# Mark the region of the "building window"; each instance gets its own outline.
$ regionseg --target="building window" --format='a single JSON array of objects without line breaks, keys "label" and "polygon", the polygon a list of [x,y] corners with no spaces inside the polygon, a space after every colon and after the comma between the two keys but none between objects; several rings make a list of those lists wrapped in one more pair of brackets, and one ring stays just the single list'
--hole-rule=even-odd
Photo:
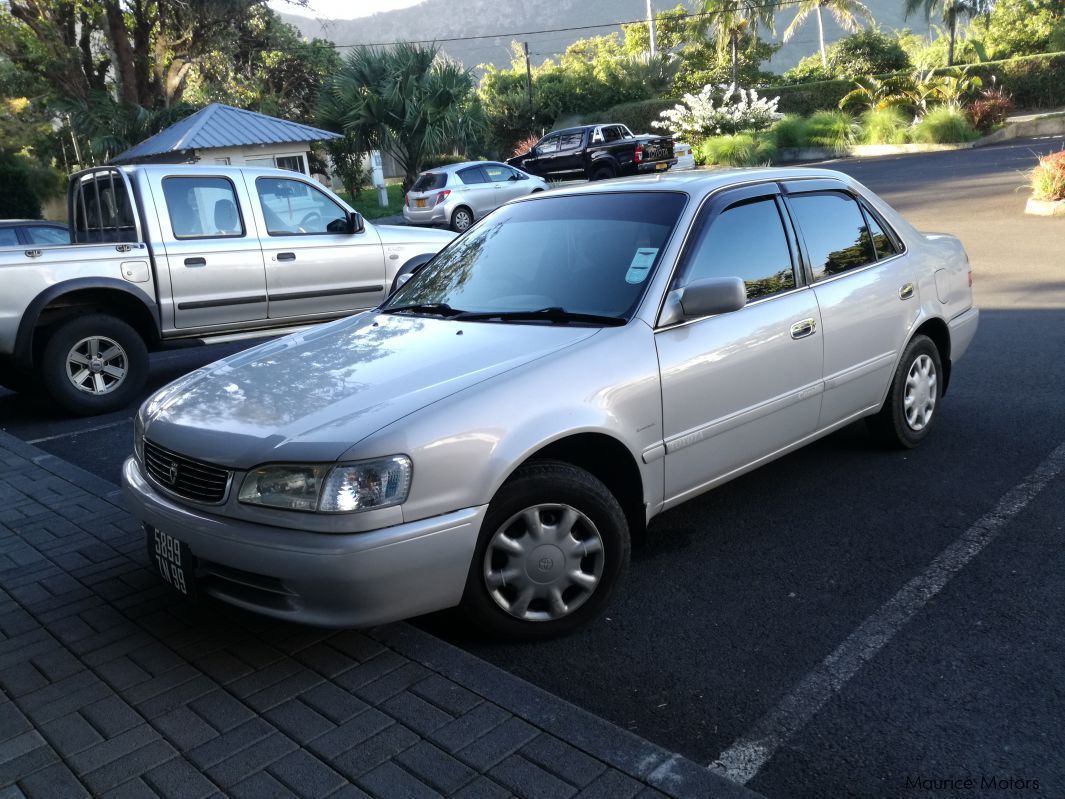
[{"label": "building window", "polygon": [[304,160],[302,155],[295,155],[291,156],[275,156],[275,164],[277,168],[298,172],[302,174],[307,174],[304,164]]}]

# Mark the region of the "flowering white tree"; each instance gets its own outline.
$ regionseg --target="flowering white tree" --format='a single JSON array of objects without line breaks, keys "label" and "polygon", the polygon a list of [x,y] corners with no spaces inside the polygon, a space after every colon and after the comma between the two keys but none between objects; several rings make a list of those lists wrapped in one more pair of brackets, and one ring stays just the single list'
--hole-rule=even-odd
[{"label": "flowering white tree", "polygon": [[[708,84],[697,94],[685,94],[682,103],[661,113],[662,122],[653,122],[655,126],[670,130],[674,135],[697,140],[713,135],[731,134],[743,131],[764,130],[784,115],[777,111],[779,96],[771,100],[760,97],[754,89],[745,90],[733,84],[717,87]],[[715,97],[720,97],[720,101],[715,105]]]}]

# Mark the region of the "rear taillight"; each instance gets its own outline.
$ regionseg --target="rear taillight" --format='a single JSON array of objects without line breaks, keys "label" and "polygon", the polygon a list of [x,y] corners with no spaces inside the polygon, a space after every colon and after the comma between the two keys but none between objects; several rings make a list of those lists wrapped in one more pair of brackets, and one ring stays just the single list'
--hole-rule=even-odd
[{"label": "rear taillight", "polygon": [[434,204],[439,204],[443,202],[451,194],[450,190],[443,190],[437,194]]},{"label": "rear taillight", "polygon": [[635,149],[634,156],[634,163],[641,163],[643,159],[644,153],[643,149],[643,145],[637,145]]}]

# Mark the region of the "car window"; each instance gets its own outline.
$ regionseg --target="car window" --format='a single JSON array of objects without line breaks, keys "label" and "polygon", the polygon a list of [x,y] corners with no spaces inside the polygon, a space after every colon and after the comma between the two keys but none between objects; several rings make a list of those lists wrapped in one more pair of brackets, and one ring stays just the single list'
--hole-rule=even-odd
[{"label": "car window", "polygon": [[19,244],[15,228],[11,227],[12,228],[0,228],[0,247],[7,247],[16,246]]},{"label": "car window", "polygon": [[256,180],[256,188],[261,202],[268,233],[272,236],[282,236],[347,232],[348,227],[346,211],[323,192],[302,181],[279,178],[267,178],[261,177]]},{"label": "car window", "polygon": [[487,183],[489,180],[480,166],[466,168],[458,171],[458,175],[462,182],[467,185],[474,185]]},{"label": "car window", "polygon": [[559,147],[559,136],[548,136],[541,140],[536,147],[536,155],[542,155],[557,152]]},{"label": "car window", "polygon": [[173,232],[177,239],[202,238],[239,237],[244,236],[244,228],[233,185],[228,179],[217,177],[167,177],[162,180],[162,187]]},{"label": "car window", "polygon": [[898,254],[899,251],[891,237],[888,236],[875,217],[868,208],[863,205],[868,226],[869,231],[877,258],[882,259]]},{"label": "car window", "polygon": [[447,177],[446,173],[440,172],[425,172],[420,175],[412,186],[411,191],[416,192],[424,192],[441,189],[447,184]]},{"label": "car window", "polygon": [[876,258],[864,217],[856,201],[846,193],[830,191],[795,195],[790,197],[790,204],[805,241],[815,282],[876,262]]},{"label": "car window", "polygon": [[622,138],[620,130],[615,126],[611,126],[603,128],[603,136],[605,141],[608,142],[616,141]]},{"label": "car window", "polygon": [[559,150],[564,151],[578,149],[581,145],[583,141],[583,133],[579,132],[561,136]]},{"label": "car window", "polygon": [[740,277],[745,281],[748,301],[796,288],[796,283],[791,252],[776,200],[771,196],[733,205],[718,215],[701,235],[690,254],[686,256],[681,277],[682,285],[699,279],[715,277]]},{"label": "car window", "polygon": [[31,243],[45,245],[64,245],[70,243],[70,235],[67,229],[50,226],[38,225],[33,226],[27,226],[24,230]]},{"label": "car window", "polygon": [[489,164],[482,167],[490,182],[502,182],[510,180],[514,172],[507,168],[499,165],[493,165]]}]

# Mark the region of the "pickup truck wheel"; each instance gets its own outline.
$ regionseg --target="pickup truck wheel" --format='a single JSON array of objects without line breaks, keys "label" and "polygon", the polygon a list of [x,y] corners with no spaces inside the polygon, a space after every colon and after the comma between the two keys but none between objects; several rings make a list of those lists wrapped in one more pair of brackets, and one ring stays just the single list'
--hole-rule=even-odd
[{"label": "pickup truck wheel", "polygon": [[493,498],[486,515],[467,581],[463,602],[465,612],[477,626],[495,637],[508,640],[532,640],[549,638],[573,631],[601,613],[612,596],[629,562],[630,538],[626,518],[618,502],[602,482],[583,469],[558,461],[537,461],[521,467]]},{"label": "pickup truck wheel", "polygon": [[883,407],[876,415],[867,420],[873,436],[886,446],[909,449],[919,446],[929,434],[936,415],[935,411],[942,393],[942,381],[943,369],[938,349],[931,339],[919,334],[910,341],[900,361]]},{"label": "pickup truck wheel", "polygon": [[471,210],[463,206],[459,206],[453,213],[451,223],[451,230],[461,233],[468,229],[473,224],[474,218]]},{"label": "pickup truck wheel", "polygon": [[110,412],[126,406],[134,400],[147,381],[148,357],[146,346],[137,332],[123,321],[103,314],[88,314],[74,318],[58,326],[47,341],[42,358],[42,380],[47,393],[63,410],[80,415],[92,415]]},{"label": "pickup truck wheel", "polygon": [[615,170],[609,166],[598,166],[593,172],[591,180],[595,181],[600,180],[615,178]]}]

